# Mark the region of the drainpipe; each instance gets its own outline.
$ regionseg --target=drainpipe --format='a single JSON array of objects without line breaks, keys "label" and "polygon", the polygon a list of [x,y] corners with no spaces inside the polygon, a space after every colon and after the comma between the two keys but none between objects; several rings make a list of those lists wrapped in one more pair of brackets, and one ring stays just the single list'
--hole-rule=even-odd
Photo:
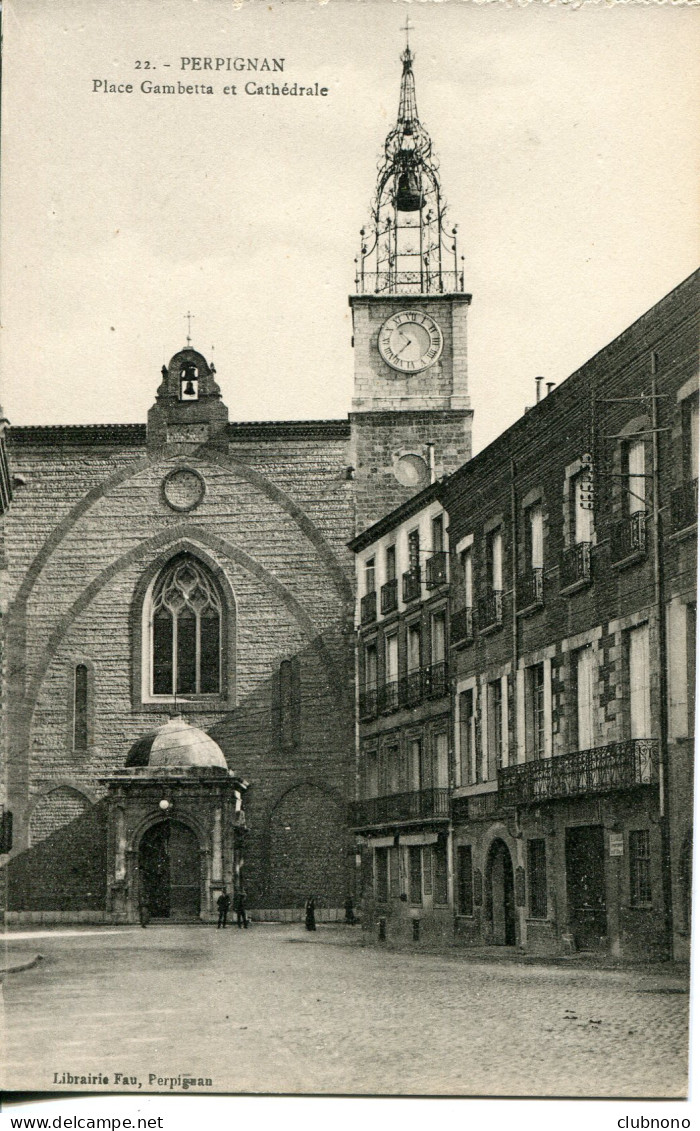
[{"label": "drainpipe", "polygon": [[652,449],[652,517],[654,592],[658,630],[659,686],[659,820],[662,856],[661,863],[664,924],[669,958],[673,950],[672,883],[669,819],[668,722],[668,688],[666,610],[663,549],[663,533],[660,497],[659,397],[658,390],[658,355],[652,351],[651,357]]}]

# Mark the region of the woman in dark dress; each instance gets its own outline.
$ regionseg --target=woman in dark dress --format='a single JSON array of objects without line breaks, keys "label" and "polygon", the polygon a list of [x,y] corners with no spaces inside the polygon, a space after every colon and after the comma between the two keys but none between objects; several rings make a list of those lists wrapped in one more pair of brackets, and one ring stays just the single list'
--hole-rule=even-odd
[{"label": "woman in dark dress", "polygon": [[315,908],[315,901],[313,897],[309,897],[306,904],[305,926],[307,931],[316,931]]}]

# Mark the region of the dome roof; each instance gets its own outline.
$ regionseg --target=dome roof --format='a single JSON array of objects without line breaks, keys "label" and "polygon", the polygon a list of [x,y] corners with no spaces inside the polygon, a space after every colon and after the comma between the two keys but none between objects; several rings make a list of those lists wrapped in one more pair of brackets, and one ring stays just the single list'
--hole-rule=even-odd
[{"label": "dome roof", "polygon": [[217,743],[205,732],[191,725],[183,717],[178,716],[151,733],[138,740],[130,749],[125,764],[127,768],[148,766],[152,768],[180,767],[187,768],[216,768],[227,770],[227,763],[223,753]]}]

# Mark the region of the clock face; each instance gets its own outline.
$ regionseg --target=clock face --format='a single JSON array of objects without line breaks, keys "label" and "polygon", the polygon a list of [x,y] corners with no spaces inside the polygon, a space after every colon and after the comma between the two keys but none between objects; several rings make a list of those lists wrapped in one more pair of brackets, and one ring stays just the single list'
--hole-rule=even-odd
[{"label": "clock face", "polygon": [[391,368],[408,375],[426,369],[437,361],[442,351],[443,339],[439,325],[428,315],[419,311],[402,311],[388,318],[380,329],[378,343],[380,355]]}]

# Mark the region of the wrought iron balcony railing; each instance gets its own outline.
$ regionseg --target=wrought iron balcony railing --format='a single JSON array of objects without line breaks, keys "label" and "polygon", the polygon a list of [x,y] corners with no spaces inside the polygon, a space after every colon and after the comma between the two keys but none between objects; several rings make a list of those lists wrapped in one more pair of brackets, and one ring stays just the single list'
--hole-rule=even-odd
[{"label": "wrought iron balcony railing", "polygon": [[672,532],[679,532],[698,522],[698,479],[696,478],[673,490],[671,498],[671,524]]},{"label": "wrought iron balcony railing", "polygon": [[544,593],[544,571],[542,567],[532,567],[519,581],[519,608],[524,609],[543,605]]},{"label": "wrought iron balcony railing", "polygon": [[377,616],[377,596],[376,591],[370,591],[361,597],[360,608],[360,614],[361,624],[366,624],[374,622]]},{"label": "wrought iron balcony railing", "polygon": [[498,791],[500,803],[508,807],[525,806],[563,798],[610,792],[655,783],[658,772],[658,741],[654,739],[635,739],[512,766],[498,770]]},{"label": "wrought iron balcony railing", "polygon": [[399,683],[396,679],[386,683],[378,688],[378,709],[380,713],[395,711],[399,705]]},{"label": "wrought iron balcony railing", "polygon": [[368,688],[361,692],[359,698],[359,710],[361,719],[368,719],[376,717],[377,713],[378,699],[376,688]]},{"label": "wrought iron balcony railing", "polygon": [[421,579],[420,568],[415,568],[406,572],[402,575],[403,587],[403,601],[406,603],[419,599],[421,595]]},{"label": "wrought iron balcony railing", "polygon": [[586,582],[591,580],[591,542],[580,542],[565,549],[562,554],[560,566],[560,587],[565,589],[580,582]]},{"label": "wrought iron balcony railing", "polygon": [[446,694],[447,690],[447,664],[443,661],[432,664],[425,669],[425,682],[426,694],[432,698],[437,698]]},{"label": "wrought iron balcony railing", "polygon": [[491,590],[480,600],[478,613],[479,627],[481,631],[501,625],[503,618],[503,590]]},{"label": "wrought iron balcony railing", "polygon": [[449,790],[445,788],[433,788],[413,791],[355,801],[349,805],[349,822],[351,829],[397,822],[433,819],[447,820],[449,816]]},{"label": "wrought iron balcony railing", "polygon": [[613,562],[620,562],[634,555],[646,552],[647,544],[647,512],[640,510],[618,522],[612,527],[611,536],[611,554]]},{"label": "wrought iron balcony railing", "polygon": [[472,796],[452,797],[451,802],[451,814],[454,822],[492,818],[503,809],[503,803],[497,791]]},{"label": "wrought iron balcony railing", "polygon": [[402,691],[401,698],[403,705],[410,707],[415,705],[422,700],[424,687],[424,682],[423,669],[419,668],[409,672],[407,674],[401,682],[402,686]]},{"label": "wrought iron balcony railing", "polygon": [[381,586],[380,595],[380,606],[382,614],[390,613],[398,608],[398,580],[395,578],[386,582]]},{"label": "wrought iron balcony railing", "polygon": [[437,272],[415,271],[402,271],[358,272],[356,280],[358,294],[389,293],[420,293],[460,292],[464,290],[464,273],[442,269],[439,277]]},{"label": "wrought iron balcony railing", "polygon": [[470,607],[465,607],[452,615],[450,623],[450,631],[452,644],[464,643],[472,640],[474,635],[474,626],[473,609]]},{"label": "wrought iron balcony railing", "polygon": [[430,591],[447,583],[447,552],[440,551],[433,554],[427,559],[426,566],[426,586]]}]

